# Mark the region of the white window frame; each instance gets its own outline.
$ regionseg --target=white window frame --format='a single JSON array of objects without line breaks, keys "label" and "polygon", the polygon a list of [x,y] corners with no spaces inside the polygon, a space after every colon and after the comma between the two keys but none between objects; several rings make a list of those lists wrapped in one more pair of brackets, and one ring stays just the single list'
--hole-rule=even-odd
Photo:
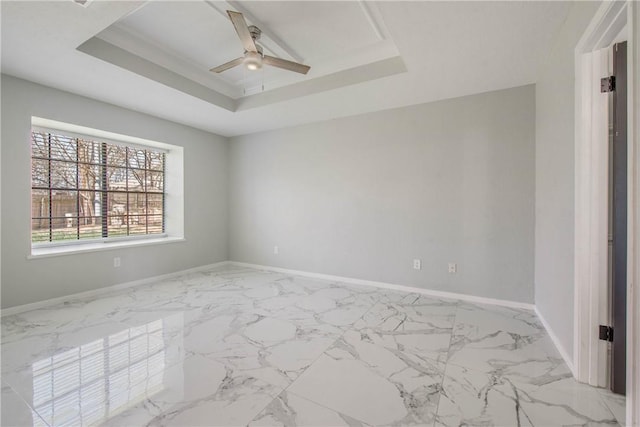
[{"label": "white window frame", "polygon": [[33,116],[31,121],[32,130],[61,133],[68,136],[75,136],[89,139],[93,138],[110,144],[125,145],[130,147],[147,148],[165,152],[165,166],[164,183],[165,205],[164,211],[165,229],[164,234],[153,234],[130,236],[125,236],[57,242],[31,243],[31,253],[29,258],[36,258],[105,250],[123,247],[151,245],[184,241],[184,158],[183,147],[162,142],[145,139],[38,117]]}]

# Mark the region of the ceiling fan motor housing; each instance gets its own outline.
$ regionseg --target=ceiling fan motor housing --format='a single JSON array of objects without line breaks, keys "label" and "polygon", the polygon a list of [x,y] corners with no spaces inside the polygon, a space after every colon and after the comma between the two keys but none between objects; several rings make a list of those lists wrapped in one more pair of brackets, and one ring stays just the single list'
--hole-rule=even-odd
[{"label": "ceiling fan motor housing", "polygon": [[[259,53],[262,57],[263,55],[263,50],[262,46],[261,46],[256,43],[255,45],[257,53]],[[245,51],[245,56],[248,52],[250,51]]]},{"label": "ceiling fan motor housing", "polygon": [[253,40],[256,41],[259,39],[260,39],[261,33],[262,32],[259,28],[254,25],[252,25],[248,27],[248,29]]},{"label": "ceiling fan motor housing", "polygon": [[[254,25],[252,25],[248,27],[248,28],[255,45],[257,53],[262,57],[263,55],[263,47],[254,42],[260,39],[261,34],[261,30],[257,27]],[[247,54],[250,52],[245,51],[245,58],[247,58]],[[260,65],[259,69],[261,67],[261,63]],[[252,69],[254,69],[253,66]]]}]

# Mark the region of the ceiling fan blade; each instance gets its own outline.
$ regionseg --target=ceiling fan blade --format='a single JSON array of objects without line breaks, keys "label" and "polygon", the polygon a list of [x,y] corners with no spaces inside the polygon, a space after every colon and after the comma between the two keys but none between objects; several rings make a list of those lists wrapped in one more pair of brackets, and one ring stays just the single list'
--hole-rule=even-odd
[{"label": "ceiling fan blade", "polygon": [[257,48],[249,30],[246,22],[242,13],[237,12],[229,10],[227,10],[230,19],[235,28],[238,35],[246,51],[257,52]]},{"label": "ceiling fan blade", "polygon": [[241,64],[245,58],[241,57],[240,57],[226,63],[210,69],[211,72],[220,73],[236,66]]},{"label": "ceiling fan blade", "polygon": [[263,63],[269,65],[273,66],[298,73],[305,74],[310,70],[310,66],[286,60],[279,58],[272,57],[265,54],[263,58]]}]

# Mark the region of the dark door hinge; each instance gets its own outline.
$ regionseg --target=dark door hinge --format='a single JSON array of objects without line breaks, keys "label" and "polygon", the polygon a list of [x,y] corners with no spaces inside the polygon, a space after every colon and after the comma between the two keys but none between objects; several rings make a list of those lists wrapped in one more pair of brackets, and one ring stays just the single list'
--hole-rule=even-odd
[{"label": "dark door hinge", "polygon": [[609,76],[611,77],[606,77],[601,79],[601,93],[605,93],[615,91],[615,76]]},{"label": "dark door hinge", "polygon": [[601,325],[599,325],[599,339],[601,340],[613,342],[613,328],[609,326]]}]

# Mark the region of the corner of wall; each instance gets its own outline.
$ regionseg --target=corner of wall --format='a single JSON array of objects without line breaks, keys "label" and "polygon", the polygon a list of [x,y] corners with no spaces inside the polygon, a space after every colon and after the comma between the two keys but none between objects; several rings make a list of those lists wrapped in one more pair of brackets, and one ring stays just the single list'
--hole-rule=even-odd
[{"label": "corner of wall", "polygon": [[225,257],[224,261],[229,261],[231,258],[231,229],[230,225],[231,217],[231,209],[230,205],[231,201],[231,151],[232,137],[224,137],[225,145],[225,162],[226,172],[225,170],[226,182],[225,200],[226,208],[226,217],[224,221],[226,225]]},{"label": "corner of wall", "polygon": [[572,5],[560,31],[556,34],[544,66],[540,69],[535,92],[535,244],[534,299],[537,312],[561,354],[569,366],[573,365],[575,248],[575,147],[574,124],[575,48],[585,29],[598,9],[600,2],[577,2]]}]

